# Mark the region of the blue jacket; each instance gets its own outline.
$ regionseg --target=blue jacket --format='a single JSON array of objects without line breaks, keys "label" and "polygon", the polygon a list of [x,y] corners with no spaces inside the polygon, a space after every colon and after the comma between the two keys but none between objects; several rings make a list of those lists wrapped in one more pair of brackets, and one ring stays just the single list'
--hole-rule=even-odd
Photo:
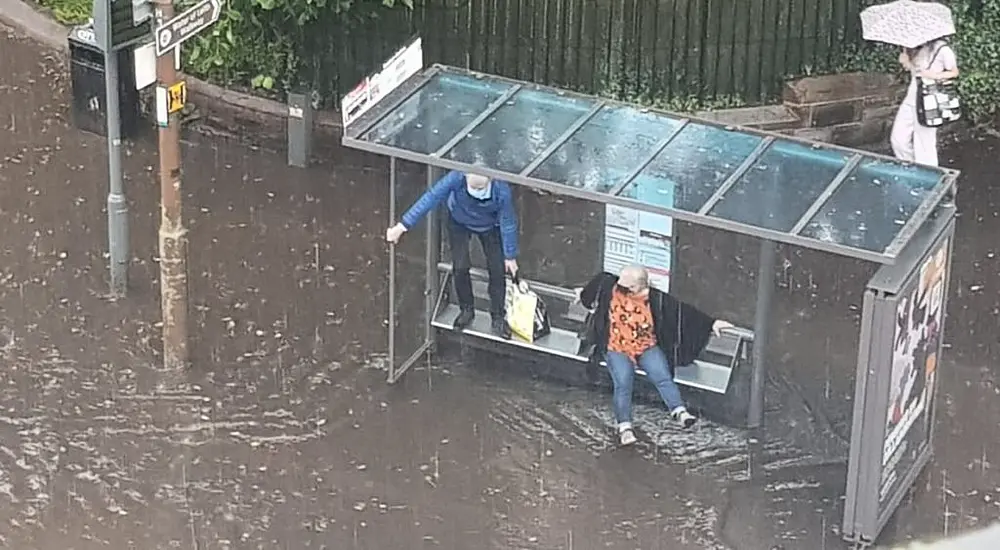
[{"label": "blue jacket", "polygon": [[408,229],[412,228],[428,213],[446,199],[450,214],[457,223],[473,232],[482,233],[499,226],[505,259],[515,259],[518,255],[518,223],[510,184],[500,180],[491,180],[491,196],[485,200],[479,200],[471,196],[466,189],[466,178],[462,172],[451,171],[437,182],[403,214],[401,222]]}]

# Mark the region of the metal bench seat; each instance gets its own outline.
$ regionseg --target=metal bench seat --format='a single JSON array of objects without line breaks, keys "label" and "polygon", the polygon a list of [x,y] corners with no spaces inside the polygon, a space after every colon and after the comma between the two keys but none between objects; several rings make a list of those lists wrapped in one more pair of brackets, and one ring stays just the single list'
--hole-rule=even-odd
[{"label": "metal bench seat", "polygon": [[[509,345],[574,361],[585,363],[592,359],[587,355],[580,353],[580,334],[587,311],[577,303],[572,289],[528,281],[529,285],[547,305],[552,326],[551,333],[530,343],[514,336],[508,341],[491,334],[488,309],[487,276],[484,270],[472,269],[473,290],[477,300],[477,315],[471,324],[463,330],[464,335]],[[725,331],[721,336],[712,336],[701,357],[690,365],[675,367],[674,381],[679,385],[724,395],[729,391],[734,372],[741,363],[748,362],[752,354],[749,348],[753,338],[752,331],[737,328]],[[459,307],[447,299],[450,292],[451,264],[443,263],[438,265],[442,276],[441,291],[432,325],[438,329],[453,332],[453,323],[459,312]],[[639,374],[645,376],[645,371],[638,370]]]}]

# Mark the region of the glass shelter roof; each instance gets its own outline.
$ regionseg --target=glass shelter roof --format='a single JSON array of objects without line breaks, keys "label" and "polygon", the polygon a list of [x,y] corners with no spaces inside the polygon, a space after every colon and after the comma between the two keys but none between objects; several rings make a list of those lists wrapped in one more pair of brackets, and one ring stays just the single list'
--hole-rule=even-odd
[{"label": "glass shelter roof", "polygon": [[954,188],[957,172],[897,162],[890,158],[826,144],[814,143],[766,132],[726,126],[568,92],[442,66],[432,66],[415,75],[347,127],[343,141],[346,146],[449,169],[470,171],[561,194],[668,215],[692,223],[883,263],[893,263],[907,242]]}]

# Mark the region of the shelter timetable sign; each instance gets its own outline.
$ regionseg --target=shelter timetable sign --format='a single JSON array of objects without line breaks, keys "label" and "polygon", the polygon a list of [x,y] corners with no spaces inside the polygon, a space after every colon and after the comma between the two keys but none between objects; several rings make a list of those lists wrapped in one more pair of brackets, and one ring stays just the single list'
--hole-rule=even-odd
[{"label": "shelter timetable sign", "polygon": [[667,293],[670,289],[673,249],[672,219],[666,216],[607,204],[604,233],[604,253],[603,270],[612,273],[618,273],[625,266],[635,264],[644,266],[649,273],[651,286]]},{"label": "shelter timetable sign", "polygon": [[902,163],[882,156],[755,130],[735,128],[604,101],[597,98],[437,65],[417,73],[373,105],[345,131],[344,145],[448,169],[470,170],[552,192],[667,216],[687,222],[889,265],[938,203],[954,188],[955,171]]}]

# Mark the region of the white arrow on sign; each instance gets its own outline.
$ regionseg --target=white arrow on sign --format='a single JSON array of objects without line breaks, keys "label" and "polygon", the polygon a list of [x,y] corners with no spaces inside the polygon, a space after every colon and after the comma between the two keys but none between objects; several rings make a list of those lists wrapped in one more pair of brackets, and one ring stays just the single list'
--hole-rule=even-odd
[{"label": "white arrow on sign", "polygon": [[170,20],[156,27],[154,32],[155,40],[156,56],[163,56],[184,42],[218,21],[221,14],[221,0],[203,0],[196,5]]}]

